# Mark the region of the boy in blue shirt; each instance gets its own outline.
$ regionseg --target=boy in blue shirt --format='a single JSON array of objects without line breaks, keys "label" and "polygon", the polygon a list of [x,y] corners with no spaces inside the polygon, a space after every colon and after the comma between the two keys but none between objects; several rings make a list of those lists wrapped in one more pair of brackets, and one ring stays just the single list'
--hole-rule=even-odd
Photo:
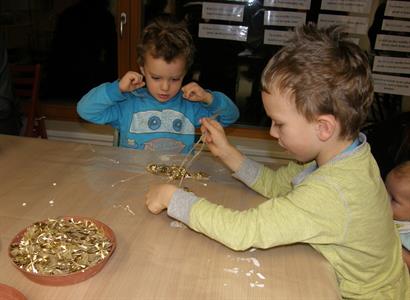
[{"label": "boy in blue shirt", "polygon": [[235,122],[239,116],[238,108],[227,96],[220,92],[205,90],[193,81],[181,88],[184,77],[193,62],[194,48],[192,37],[183,23],[175,21],[168,17],[161,17],[156,19],[144,29],[140,44],[137,50],[137,57],[141,73],[129,71],[118,81],[103,84],[89,91],[79,102],[77,106],[77,111],[82,118],[88,121],[99,124],[109,124],[118,129],[120,137],[120,146],[132,148],[175,153],[188,153],[194,144],[195,134],[195,128],[200,126],[200,118],[214,116],[223,126],[227,126]]}]

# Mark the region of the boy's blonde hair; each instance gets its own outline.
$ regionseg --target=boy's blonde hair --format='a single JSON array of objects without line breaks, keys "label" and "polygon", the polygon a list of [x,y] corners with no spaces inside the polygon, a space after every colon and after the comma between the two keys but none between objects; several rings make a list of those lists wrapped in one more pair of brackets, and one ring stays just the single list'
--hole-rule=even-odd
[{"label": "boy's blonde hair", "polygon": [[170,16],[161,16],[154,19],[149,25],[144,28],[140,42],[137,48],[137,62],[140,66],[144,66],[145,56],[148,52],[150,54],[155,58],[163,58],[168,64],[176,58],[181,58],[185,59],[186,63],[185,69],[187,70],[191,67],[194,60],[194,53],[195,49],[192,37],[187,28],[185,22],[176,20],[176,19]]},{"label": "boy's blonde hair", "polygon": [[269,61],[262,74],[261,81],[262,90],[267,93],[275,86],[282,92],[290,90],[293,94],[297,111],[303,115],[308,121],[313,121],[316,116],[327,114],[334,115],[339,122],[341,127],[340,138],[355,138],[367,117],[368,111],[373,100],[373,86],[371,78],[371,72],[367,57],[363,51],[352,42],[345,39],[340,27],[334,26],[320,30],[313,23],[296,28],[294,37]]}]

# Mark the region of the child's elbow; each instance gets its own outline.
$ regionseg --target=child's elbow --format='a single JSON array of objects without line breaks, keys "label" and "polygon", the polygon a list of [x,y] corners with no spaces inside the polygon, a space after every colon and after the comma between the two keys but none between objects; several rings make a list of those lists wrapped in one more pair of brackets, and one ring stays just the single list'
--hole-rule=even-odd
[{"label": "child's elbow", "polygon": [[84,120],[94,123],[100,123],[98,118],[96,118],[96,115],[90,111],[90,108],[85,101],[84,102],[82,98],[77,104],[77,114]]},{"label": "child's elbow", "polygon": [[87,116],[84,103],[81,99],[77,104],[77,112],[80,117],[86,120],[87,120]]},{"label": "child's elbow", "polygon": [[231,125],[237,121],[239,119],[240,115],[239,111],[237,107],[236,107],[234,108],[233,108],[230,114],[225,118],[221,118],[220,123],[225,127]]},{"label": "child's elbow", "polygon": [[235,106],[234,117],[233,119],[235,120],[231,123],[234,123],[239,119],[240,115],[239,109]]}]

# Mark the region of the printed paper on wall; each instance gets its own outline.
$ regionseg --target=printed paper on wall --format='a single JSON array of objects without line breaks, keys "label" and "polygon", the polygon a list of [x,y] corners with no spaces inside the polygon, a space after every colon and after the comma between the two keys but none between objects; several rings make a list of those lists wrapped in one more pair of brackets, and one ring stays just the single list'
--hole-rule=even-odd
[{"label": "printed paper on wall", "polygon": [[271,7],[288,8],[295,9],[308,10],[310,7],[311,1],[309,0],[264,0],[263,6],[267,7]]},{"label": "printed paper on wall", "polygon": [[264,33],[264,44],[282,46],[292,37],[293,33],[292,31],[271,30],[265,30]]},{"label": "printed paper on wall", "polygon": [[207,2],[203,2],[202,7],[202,18],[205,19],[223,20],[230,21],[242,22],[244,13],[244,5],[229,4],[217,3]]},{"label": "printed paper on wall", "polygon": [[378,34],[376,38],[375,49],[380,50],[400,51],[401,52],[410,52],[410,37],[391,35]]},{"label": "printed paper on wall", "polygon": [[264,25],[279,26],[295,27],[305,23],[306,19],[306,13],[304,12],[279,11],[265,11],[264,16]]},{"label": "printed paper on wall", "polygon": [[382,28],[382,30],[389,31],[406,32],[410,32],[410,21],[393,20],[389,19],[383,19]]},{"label": "printed paper on wall", "polygon": [[359,45],[360,42],[360,38],[358,37],[347,37],[346,39],[357,45]]},{"label": "printed paper on wall", "polygon": [[367,35],[368,27],[368,17],[361,17],[347,16],[328,14],[319,14],[318,25],[320,27],[325,27],[333,25],[345,25],[344,32],[351,33],[359,34],[363,34]]},{"label": "printed paper on wall", "polygon": [[387,1],[386,6],[385,12],[385,16],[399,17],[402,18],[410,18],[410,2],[408,1]]},{"label": "printed paper on wall", "polygon": [[200,23],[199,26],[198,36],[202,38],[208,38],[221,39],[239,41],[246,41],[247,37],[248,27],[244,26],[222,25],[218,24],[214,24]]},{"label": "printed paper on wall", "polygon": [[381,93],[394,94],[399,95],[410,96],[410,78],[404,77],[395,76],[378,74],[373,74],[372,77],[373,77],[374,87],[375,92]]},{"label": "printed paper on wall", "polygon": [[321,9],[324,10],[342,11],[349,12],[360,13],[369,14],[371,8],[372,2],[372,0],[322,0],[321,5]]},{"label": "printed paper on wall", "polygon": [[392,73],[405,74],[410,74],[410,58],[394,57],[380,56],[376,56],[374,59],[373,67],[373,71],[380,72]]}]

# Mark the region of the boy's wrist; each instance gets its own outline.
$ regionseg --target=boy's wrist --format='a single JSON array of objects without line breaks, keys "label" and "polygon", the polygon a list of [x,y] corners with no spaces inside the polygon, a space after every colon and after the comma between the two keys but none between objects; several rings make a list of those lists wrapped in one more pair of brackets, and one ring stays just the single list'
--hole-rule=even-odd
[{"label": "boy's wrist", "polygon": [[231,145],[229,145],[226,151],[220,157],[220,158],[233,172],[237,172],[245,158],[242,153],[237,150],[238,149]]},{"label": "boy's wrist", "polygon": [[213,102],[213,95],[209,92],[206,91],[205,93],[205,97],[203,101],[201,102],[208,104],[206,105],[211,105]]},{"label": "boy's wrist", "polygon": [[172,217],[189,225],[189,219],[190,213],[192,206],[200,199],[196,195],[191,192],[187,192],[181,189],[176,189],[171,198],[167,210],[167,214]]},{"label": "boy's wrist", "polygon": [[119,81],[114,81],[114,82],[107,84],[106,85],[106,91],[108,96],[111,101],[116,102],[124,100],[125,98],[119,87]]},{"label": "boy's wrist", "polygon": [[178,187],[175,186],[171,184],[169,184],[168,183],[167,188],[164,192],[163,204],[166,208],[168,207],[171,200],[173,196],[173,195],[178,188]]}]

